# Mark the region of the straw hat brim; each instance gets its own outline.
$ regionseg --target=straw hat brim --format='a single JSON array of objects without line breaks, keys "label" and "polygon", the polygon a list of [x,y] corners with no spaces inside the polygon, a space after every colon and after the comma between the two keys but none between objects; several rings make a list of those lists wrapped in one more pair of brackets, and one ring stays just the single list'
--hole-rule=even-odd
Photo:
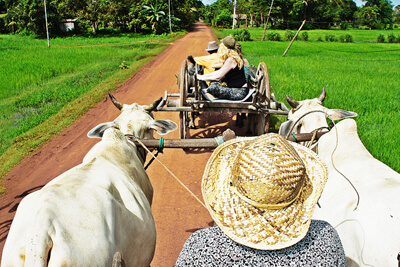
[{"label": "straw hat brim", "polygon": [[327,180],[327,168],[314,152],[303,146],[290,142],[304,163],[308,177],[298,198],[287,207],[279,209],[273,209],[257,208],[249,204],[232,191],[230,184],[232,173],[232,165],[238,153],[253,137],[240,137],[222,144],[213,153],[206,166],[202,181],[202,194],[208,210],[217,225],[233,240],[243,245],[260,250],[275,250],[292,246],[304,238],[308,231],[315,206]]}]

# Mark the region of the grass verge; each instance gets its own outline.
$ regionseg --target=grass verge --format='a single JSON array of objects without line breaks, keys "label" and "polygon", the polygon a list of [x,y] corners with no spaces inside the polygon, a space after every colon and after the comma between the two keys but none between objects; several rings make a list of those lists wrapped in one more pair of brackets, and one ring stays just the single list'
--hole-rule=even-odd
[{"label": "grass verge", "polygon": [[[15,84],[7,87],[3,84],[0,88],[1,95],[0,100],[0,111],[2,115],[0,119],[0,176],[2,180],[9,170],[53,137],[69,126],[102,99],[107,92],[113,90],[134,74],[144,65],[167,48],[169,43],[181,37],[184,33],[156,40],[146,41],[133,38],[128,45],[124,39],[110,43],[110,38],[103,38],[97,39],[94,45],[83,45],[80,37],[75,44],[70,38],[60,41],[60,45],[50,48],[58,55],[54,58],[59,58],[63,51],[77,48],[86,50],[77,55],[83,60],[73,59],[74,63],[67,70],[63,67],[66,60],[55,60],[48,64],[47,69],[59,69],[63,71],[47,77],[37,75],[35,79],[24,83],[18,92],[8,92],[16,89]],[[18,40],[14,40],[15,44],[0,52],[0,56],[6,58],[24,46],[24,38],[15,35]],[[33,62],[28,55],[25,62],[34,66],[16,74],[29,77],[29,73],[35,72],[35,66],[40,65],[40,58]],[[35,41],[27,42],[31,48],[22,49],[21,53],[36,54],[41,47],[35,47]],[[110,50],[104,48],[105,46],[117,51],[111,53],[117,53],[118,57],[110,56]],[[0,36],[1,41],[10,37]],[[86,53],[91,54],[87,58],[82,55]],[[5,188],[1,188],[0,193],[4,193]],[[124,63],[124,68],[120,67],[122,62]],[[45,59],[43,55],[37,57]],[[67,55],[71,55],[68,51]]]}]

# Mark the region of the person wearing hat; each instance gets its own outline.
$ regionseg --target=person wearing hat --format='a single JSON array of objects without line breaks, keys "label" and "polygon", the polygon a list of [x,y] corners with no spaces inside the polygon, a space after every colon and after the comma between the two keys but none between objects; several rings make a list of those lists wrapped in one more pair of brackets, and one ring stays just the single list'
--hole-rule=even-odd
[{"label": "person wearing hat", "polygon": [[215,41],[209,41],[208,46],[205,50],[209,53],[209,55],[203,56],[198,57],[188,56],[188,61],[193,64],[197,63],[199,65],[204,67],[204,74],[207,74],[215,71],[215,69],[213,65],[220,63],[220,59],[217,53],[218,51],[218,43]]},{"label": "person wearing hat", "polygon": [[206,207],[217,226],[196,231],[187,240],[179,256],[175,266],[346,266],[345,254],[339,237],[336,231],[329,223],[311,219],[313,212],[327,179],[327,168],[314,152],[303,146],[288,141],[278,134],[270,133],[255,138],[247,137],[240,137],[228,141],[220,145],[211,156],[204,171],[201,188]]},{"label": "person wearing hat", "polygon": [[[236,42],[234,38],[229,35],[222,40],[217,53],[223,65],[220,69],[208,74],[201,75],[197,75],[198,80],[207,81],[216,81],[215,83],[211,83],[208,88],[204,88],[203,93],[211,99],[217,98],[231,100],[241,100],[245,98],[249,92],[243,67],[244,63],[236,48]],[[228,87],[223,86],[219,83],[223,78]]]}]

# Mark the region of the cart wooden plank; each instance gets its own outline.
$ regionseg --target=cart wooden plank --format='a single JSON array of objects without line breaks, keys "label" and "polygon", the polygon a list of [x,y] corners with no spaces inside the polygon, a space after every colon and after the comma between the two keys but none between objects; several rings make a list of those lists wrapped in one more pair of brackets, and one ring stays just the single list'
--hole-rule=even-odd
[{"label": "cart wooden plank", "polygon": [[[198,138],[194,139],[164,139],[163,148],[194,148],[192,149],[199,148],[215,148],[218,146],[217,142],[215,138]],[[160,145],[160,139],[140,139],[141,142],[146,146],[150,148],[158,148]],[[303,134],[295,134],[297,142],[311,141],[313,133],[305,133]],[[315,139],[317,140],[324,134],[329,131],[325,131],[323,132],[317,132]],[[139,142],[135,141],[132,136],[127,136],[131,141],[135,142],[136,145],[140,145]],[[291,141],[295,141],[293,135],[289,135],[288,140]]]}]

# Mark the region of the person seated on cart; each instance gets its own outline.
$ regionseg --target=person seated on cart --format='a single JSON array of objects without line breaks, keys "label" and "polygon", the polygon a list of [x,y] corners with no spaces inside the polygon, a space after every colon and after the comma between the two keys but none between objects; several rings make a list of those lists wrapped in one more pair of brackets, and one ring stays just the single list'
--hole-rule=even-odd
[{"label": "person seated on cart", "polygon": [[[245,74],[246,80],[248,81],[250,73],[250,67],[249,63],[247,59],[243,57],[242,53],[242,49],[241,45],[237,42],[236,43],[236,49],[238,53],[243,60],[243,66]],[[214,69],[218,69],[222,67],[223,66],[223,62],[219,62],[212,65],[212,66]],[[205,72],[204,74],[206,74]]]},{"label": "person seated on cart", "polygon": [[208,160],[202,179],[201,188],[205,205],[216,225],[216,226],[195,231],[185,243],[174,267],[193,266],[339,266],[347,266],[343,247],[337,231],[327,222],[319,220],[311,220],[314,210],[328,178],[328,171],[326,166],[316,154],[308,148],[288,141],[278,134],[270,133],[253,138],[249,137],[239,137],[220,144]]},{"label": "person seated on cart", "polygon": [[[197,74],[197,79],[201,81],[212,81],[208,88],[203,89],[207,97],[211,99],[217,98],[231,100],[242,100],[249,94],[249,87],[248,89],[244,69],[244,63],[243,59],[238,52],[236,48],[236,42],[234,38],[230,36],[223,38],[217,53],[223,64],[221,68],[211,73],[201,75]],[[223,86],[220,82],[223,78],[227,86]]]},{"label": "person seated on cart", "polygon": [[215,41],[209,41],[208,46],[205,50],[209,53],[209,55],[197,57],[194,57],[191,55],[188,56],[188,61],[194,65],[196,63],[200,66],[204,66],[204,74],[207,74],[215,71],[215,69],[212,65],[217,65],[221,62],[221,66],[223,64],[222,63],[219,57],[217,53],[218,51],[218,43]]}]

